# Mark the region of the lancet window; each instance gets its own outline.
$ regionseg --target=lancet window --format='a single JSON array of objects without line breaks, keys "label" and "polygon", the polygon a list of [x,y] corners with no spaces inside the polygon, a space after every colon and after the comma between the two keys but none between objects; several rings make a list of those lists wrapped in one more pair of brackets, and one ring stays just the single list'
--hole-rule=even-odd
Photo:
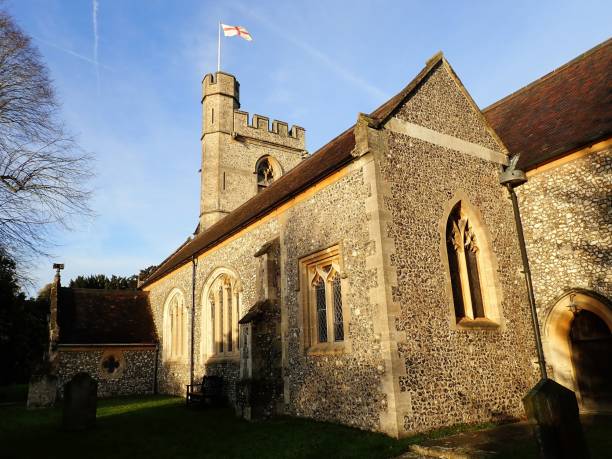
[{"label": "lancet window", "polygon": [[206,300],[204,306],[207,313],[203,314],[205,318],[203,335],[206,343],[204,351],[207,357],[233,357],[238,356],[239,347],[238,336],[238,321],[240,298],[237,281],[234,276],[224,272],[216,276],[209,285],[205,296]]},{"label": "lancet window", "polygon": [[186,358],[188,351],[188,313],[185,304],[183,295],[180,291],[176,290],[170,294],[165,306],[164,321],[163,346],[165,360],[170,361],[180,361]]},{"label": "lancet window", "polygon": [[305,312],[305,319],[307,323],[308,345],[314,349],[341,346],[345,340],[345,319],[339,261],[340,260],[338,248],[334,247],[305,258],[300,263],[306,289],[304,300],[306,305]]},{"label": "lancet window", "polygon": [[272,184],[275,179],[279,176],[279,171],[277,171],[275,167],[271,158],[267,156],[262,158],[258,161],[256,166],[257,182],[258,192],[262,191]]},{"label": "lancet window", "polygon": [[446,241],[455,315],[458,322],[464,319],[477,319],[487,317],[487,294],[482,288],[490,284],[485,277],[485,271],[491,271],[489,267],[484,265],[487,261],[483,255],[483,241],[475,229],[474,223],[459,203],[453,209],[449,217],[446,228]]}]

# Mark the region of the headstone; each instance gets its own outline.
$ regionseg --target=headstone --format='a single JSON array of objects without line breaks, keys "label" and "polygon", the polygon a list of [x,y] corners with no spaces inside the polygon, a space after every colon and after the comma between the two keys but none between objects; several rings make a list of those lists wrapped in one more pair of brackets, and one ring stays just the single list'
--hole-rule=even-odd
[{"label": "headstone", "polygon": [[46,374],[40,374],[38,375],[33,375],[30,380],[28,391],[27,408],[30,409],[45,408],[54,406],[57,396],[57,376]]},{"label": "headstone", "polygon": [[65,385],[64,390],[63,423],[64,430],[84,430],[94,427],[96,418],[97,396],[97,382],[88,373],[78,373]]},{"label": "headstone", "polygon": [[573,459],[577,458],[588,459],[589,454],[579,416],[578,404],[574,392],[550,379],[543,379],[523,398],[523,404],[528,418],[532,425],[538,445],[540,457],[544,459]]}]

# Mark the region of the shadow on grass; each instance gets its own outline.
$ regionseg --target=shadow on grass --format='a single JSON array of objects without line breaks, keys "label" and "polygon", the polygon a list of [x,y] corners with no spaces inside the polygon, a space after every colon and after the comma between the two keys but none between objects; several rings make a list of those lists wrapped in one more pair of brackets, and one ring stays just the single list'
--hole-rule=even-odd
[{"label": "shadow on grass", "polygon": [[[535,457],[535,444],[524,424],[512,424],[488,430],[473,431],[493,426],[492,424],[460,425],[401,440],[395,440],[384,435],[355,429],[339,425],[297,418],[281,417],[266,421],[250,423],[236,418],[230,409],[186,409],[182,398],[156,396],[106,399],[98,401],[97,428],[83,432],[68,432],[61,430],[61,407],[46,410],[28,411],[22,406],[7,406],[0,408],[0,458],[109,458],[291,458],[386,458],[398,456],[412,444],[462,432],[462,436],[479,436],[484,449],[499,452],[496,457],[506,459]],[[612,448],[612,417],[588,417],[584,424],[593,458],[604,458]],[[505,429],[506,434],[500,436],[499,431]]]},{"label": "shadow on grass", "polygon": [[138,457],[191,458],[197,457],[250,458],[312,458],[316,457],[359,458],[383,458],[396,456],[405,450],[411,440],[394,440],[384,435],[356,430],[348,427],[296,418],[282,417],[267,421],[250,423],[236,418],[230,409],[187,410],[182,399],[163,397],[148,397],[105,400],[99,401],[97,425],[94,430],[82,432],[65,432],[60,429],[61,408],[28,412],[20,407],[7,407],[0,410],[0,443],[3,449],[1,457],[14,458],[38,457],[55,458],[134,458]]}]

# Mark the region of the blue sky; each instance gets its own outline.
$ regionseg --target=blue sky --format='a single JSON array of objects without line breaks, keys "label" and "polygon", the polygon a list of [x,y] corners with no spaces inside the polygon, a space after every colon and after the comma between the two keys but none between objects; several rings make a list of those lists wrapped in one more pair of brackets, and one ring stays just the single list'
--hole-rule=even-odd
[{"label": "blue sky", "polygon": [[63,118],[84,149],[95,157],[94,201],[95,218],[78,222],[74,231],[56,231],[52,259],[41,259],[32,269],[39,287],[52,279],[52,262],[65,262],[64,280],[80,274],[98,273],[128,275],[162,260],[194,231],[199,211],[200,125],[201,78],[216,68],[217,20],[246,27],[254,37],[251,43],[234,37],[223,39],[222,70],[235,74],[241,83],[241,109],[305,127],[309,151],[314,151],[354,122],[358,113],[371,111],[406,85],[434,53],[441,49],[479,106],[483,108],[610,37],[611,1],[448,1],[273,1],[97,0],[97,41],[94,33],[93,0],[9,0],[4,3],[20,25],[33,38],[49,68],[63,109]]}]

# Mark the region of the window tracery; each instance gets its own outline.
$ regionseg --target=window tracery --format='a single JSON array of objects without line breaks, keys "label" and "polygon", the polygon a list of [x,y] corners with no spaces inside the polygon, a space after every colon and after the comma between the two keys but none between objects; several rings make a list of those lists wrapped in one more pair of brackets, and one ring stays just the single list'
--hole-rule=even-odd
[{"label": "window tracery", "polygon": [[345,316],[343,307],[342,290],[339,262],[340,258],[338,248],[334,247],[308,257],[300,261],[300,266],[306,285],[306,290],[304,298],[305,304],[305,314],[308,345],[314,349],[322,349],[342,345],[345,340]]},{"label": "window tracery", "polygon": [[165,308],[163,342],[165,360],[175,361],[185,359],[187,354],[188,340],[187,326],[188,316],[184,301],[184,297],[180,291],[176,290],[169,296]]},{"label": "window tracery", "polygon": [[238,322],[240,298],[237,279],[226,272],[216,275],[205,290],[205,300],[204,309],[210,312],[204,316],[209,318],[204,321],[203,328],[204,343],[203,348],[206,357],[236,357],[239,351],[238,332]]},{"label": "window tracery", "polygon": [[496,318],[493,302],[494,294],[493,282],[490,278],[492,270],[488,257],[483,256],[483,249],[486,245],[473,220],[460,201],[453,208],[449,216],[446,227],[446,244],[455,317],[458,323],[466,320],[475,319]]},{"label": "window tracery", "polygon": [[272,184],[280,175],[280,171],[277,171],[278,168],[274,166],[272,159],[268,156],[267,156],[260,159],[256,165],[257,183],[258,192],[262,191]]}]

